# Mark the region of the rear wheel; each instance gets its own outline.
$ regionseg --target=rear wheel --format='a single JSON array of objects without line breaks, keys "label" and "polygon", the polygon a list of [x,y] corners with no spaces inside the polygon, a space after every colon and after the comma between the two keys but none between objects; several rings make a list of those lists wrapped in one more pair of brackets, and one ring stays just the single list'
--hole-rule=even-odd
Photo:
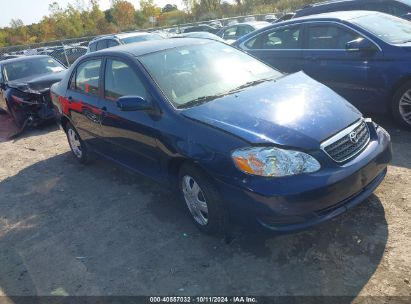
[{"label": "rear wheel", "polygon": [[66,125],[66,133],[69,144],[72,152],[76,159],[82,163],[86,164],[89,160],[89,153],[86,146],[77,131],[69,121]]},{"label": "rear wheel", "polygon": [[221,198],[214,184],[202,171],[195,167],[187,164],[184,164],[180,170],[179,177],[179,183],[181,192],[185,202],[195,224],[200,231],[209,234],[213,234],[224,233],[227,227],[228,221],[228,216],[227,211],[221,200]]},{"label": "rear wheel", "polygon": [[410,129],[411,129],[411,81],[409,81],[403,85],[398,89],[393,98],[392,103],[392,112],[395,119],[402,125]]}]

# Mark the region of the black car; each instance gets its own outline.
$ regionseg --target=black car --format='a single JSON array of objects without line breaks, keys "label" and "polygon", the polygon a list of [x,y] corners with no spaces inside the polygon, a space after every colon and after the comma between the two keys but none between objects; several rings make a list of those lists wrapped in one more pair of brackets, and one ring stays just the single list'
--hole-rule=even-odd
[{"label": "black car", "polygon": [[73,63],[80,57],[86,54],[87,52],[87,47],[84,47],[81,46],[77,47],[63,47],[56,49],[55,49],[48,53],[48,55],[59,61],[61,63],[67,67],[71,65]]},{"label": "black car", "polygon": [[330,12],[339,11],[364,10],[373,11],[377,11],[393,15],[407,20],[411,20],[411,0],[337,0],[339,1],[333,0],[335,1],[327,1],[308,5],[297,11],[293,17],[294,18],[310,15]]},{"label": "black car", "polygon": [[0,109],[7,111],[11,114],[16,124],[20,128],[28,124],[34,126],[45,120],[54,118],[50,97],[50,89],[51,85],[61,80],[65,72],[65,67],[54,59],[49,56],[41,55],[35,55],[33,56],[26,56],[18,58],[5,60],[0,62]]}]

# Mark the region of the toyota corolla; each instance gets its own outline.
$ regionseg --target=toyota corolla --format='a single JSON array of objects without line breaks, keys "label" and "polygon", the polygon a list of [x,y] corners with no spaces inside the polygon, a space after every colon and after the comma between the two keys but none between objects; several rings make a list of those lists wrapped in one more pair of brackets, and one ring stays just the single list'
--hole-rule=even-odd
[{"label": "toyota corolla", "polygon": [[391,155],[390,136],[384,129],[362,115],[354,106],[325,86],[300,72],[289,75],[284,75],[251,56],[222,43],[197,39],[182,38],[145,42],[135,45],[121,46],[86,55],[74,64],[60,83],[53,85],[51,92],[57,119],[67,135],[73,155],[84,164],[96,153],[152,178],[179,191],[195,224],[204,233],[222,232],[231,218],[252,221],[272,230],[285,231],[300,229],[331,219],[363,201],[374,191],[384,178]]}]

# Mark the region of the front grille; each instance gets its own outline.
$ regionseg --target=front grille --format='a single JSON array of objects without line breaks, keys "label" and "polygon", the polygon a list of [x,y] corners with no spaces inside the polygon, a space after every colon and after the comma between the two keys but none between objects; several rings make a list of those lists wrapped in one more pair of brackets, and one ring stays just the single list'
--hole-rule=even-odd
[{"label": "front grille", "polygon": [[365,121],[362,120],[358,123],[352,127],[350,127],[335,136],[329,140],[326,141],[326,145],[322,148],[334,161],[339,162],[344,162],[352,158],[362,151],[370,141],[370,135],[368,127]]}]

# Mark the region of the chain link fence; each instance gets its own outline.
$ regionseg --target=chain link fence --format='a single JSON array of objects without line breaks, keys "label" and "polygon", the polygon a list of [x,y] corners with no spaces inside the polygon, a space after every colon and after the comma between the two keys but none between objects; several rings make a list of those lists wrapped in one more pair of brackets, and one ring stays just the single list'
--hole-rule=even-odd
[{"label": "chain link fence", "polygon": [[[17,57],[31,55],[48,55],[57,60],[65,66],[68,67],[77,59],[86,53],[89,42],[97,37],[92,36],[72,39],[62,39],[62,40],[26,45],[20,45],[0,48],[0,61]],[[211,26],[217,29],[225,26],[243,22],[258,21],[272,21],[283,14],[273,13],[271,14],[262,14],[242,16],[210,20],[206,21],[181,24],[173,26],[148,28],[140,31],[159,32],[166,37],[171,37],[180,33],[189,27],[205,25]]]}]

